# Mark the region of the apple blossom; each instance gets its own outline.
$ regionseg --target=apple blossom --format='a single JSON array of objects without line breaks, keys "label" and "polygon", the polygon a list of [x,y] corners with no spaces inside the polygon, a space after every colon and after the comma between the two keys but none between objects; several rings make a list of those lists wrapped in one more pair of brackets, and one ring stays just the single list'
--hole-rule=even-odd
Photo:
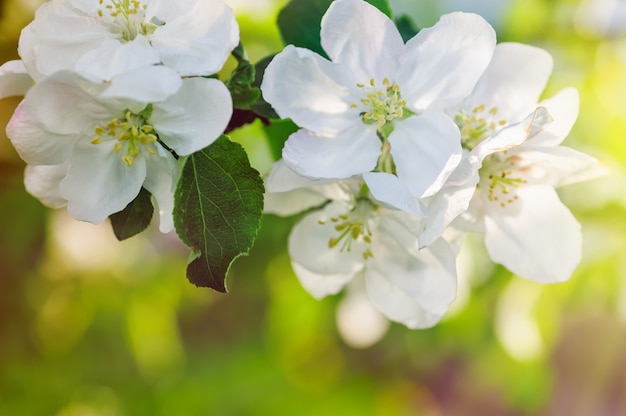
[{"label": "apple blossom", "polygon": [[22,31],[18,51],[31,76],[36,80],[60,70],[71,70],[95,80],[108,80],[118,74],[148,65],[161,64],[173,69],[183,76],[208,75],[218,72],[239,41],[238,27],[231,9],[220,0],[50,0],[37,9],[35,19]]},{"label": "apple blossom", "polygon": [[306,49],[289,46],[276,56],[267,68],[261,88],[265,98],[282,118],[291,118],[301,129],[288,138],[283,151],[283,161],[301,176],[317,179],[342,179],[374,170],[408,178],[406,182],[413,195],[428,196],[436,192],[461,159],[460,132],[451,118],[441,111],[461,101],[472,89],[488,63],[495,45],[495,31],[480,17],[473,14],[455,13],[444,16],[434,27],[423,30],[405,44],[393,22],[375,7],[361,0],[337,0],[331,4],[321,22],[321,43],[330,60]]},{"label": "apple blossom", "polygon": [[25,181],[28,190],[48,205],[58,207],[66,201],[69,213],[79,220],[100,223],[110,215],[123,209],[136,197],[142,186],[153,195],[160,208],[162,232],[172,229],[173,190],[179,170],[176,157],[188,155],[209,145],[220,135],[230,119],[232,108],[230,95],[224,84],[217,80],[197,77],[182,79],[173,71],[161,66],[150,66],[120,75],[105,83],[94,83],[73,72],[61,71],[43,79],[30,89],[10,120],[7,134],[20,155],[28,164]]},{"label": "apple blossom", "polygon": [[[328,184],[319,184],[309,180],[310,187],[305,186],[306,179],[294,181],[291,189],[283,192],[298,195],[317,192],[321,199],[309,199],[310,207],[300,206],[303,210],[329,200],[323,208],[309,213],[294,227],[289,237],[288,248],[294,270],[304,288],[317,298],[337,293],[347,284],[355,279],[364,279],[367,295],[374,306],[390,320],[402,323],[411,328],[425,328],[436,324],[445,313],[456,294],[456,274],[454,254],[446,242],[441,239],[434,242],[427,248],[419,250],[417,240],[420,227],[420,218],[399,210],[390,209],[378,204],[369,194],[364,182],[356,177]],[[287,183],[298,176],[281,162],[277,162],[267,182],[266,211],[271,213],[283,201],[281,193],[273,193],[276,189],[288,190]]]},{"label": "apple blossom", "polygon": [[473,91],[460,106],[451,108],[461,131],[465,152],[462,162],[443,187],[428,203],[430,213],[425,231],[420,237],[422,244],[427,244],[440,236],[444,228],[458,216],[463,215],[454,224],[463,229],[472,229],[485,232],[487,249],[493,260],[502,264],[515,273],[529,279],[544,282],[567,280],[579,262],[582,240],[579,224],[559,199],[553,188],[566,184],[588,179],[602,172],[596,160],[584,154],[560,145],[569,132],[578,115],[578,93],[573,89],[565,89],[550,99],[537,103],[552,71],[552,59],[546,51],[531,46],[511,43],[497,45],[492,61]]}]

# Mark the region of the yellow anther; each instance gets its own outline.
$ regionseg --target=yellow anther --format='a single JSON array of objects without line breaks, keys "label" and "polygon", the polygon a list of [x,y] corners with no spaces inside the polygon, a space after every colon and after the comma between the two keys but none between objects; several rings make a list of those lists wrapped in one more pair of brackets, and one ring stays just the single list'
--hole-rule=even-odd
[{"label": "yellow anther", "polygon": [[129,156],[130,155],[126,155],[122,157],[123,162],[128,166],[132,166],[134,162],[134,161],[133,157]]},{"label": "yellow anther", "polygon": [[391,84],[389,78],[385,77],[383,80],[383,84],[385,87],[389,87]]},{"label": "yellow anther", "polygon": [[141,128],[141,130],[145,133],[149,133],[153,131],[153,126],[149,125],[143,125]]},{"label": "yellow anther", "polygon": [[100,144],[101,142],[101,138],[99,137],[95,137],[89,142],[92,144],[97,145],[95,144]]},{"label": "yellow anther", "polygon": [[358,83],[355,85],[359,88],[364,88],[365,86],[364,84]]},{"label": "yellow anther", "polygon": [[105,129],[101,126],[97,126],[96,125],[95,130],[96,135],[101,136],[105,134],[106,133],[106,129]]},{"label": "yellow anther", "polygon": [[115,143],[114,148],[115,153],[120,153],[121,149],[122,151],[122,147],[121,143],[117,142],[119,143]]},{"label": "yellow anther", "polygon": [[103,17],[103,13],[102,10],[98,10],[98,15],[101,17]]},{"label": "yellow anther", "polygon": [[497,107],[493,107],[489,110],[489,114],[494,115],[496,115],[498,111]]},{"label": "yellow anther", "polygon": [[369,82],[370,86],[374,87],[375,85],[375,81],[372,77]]},{"label": "yellow anther", "polygon": [[137,126],[135,125],[134,124],[131,128],[131,132],[133,137],[138,137],[139,134],[139,130]]}]

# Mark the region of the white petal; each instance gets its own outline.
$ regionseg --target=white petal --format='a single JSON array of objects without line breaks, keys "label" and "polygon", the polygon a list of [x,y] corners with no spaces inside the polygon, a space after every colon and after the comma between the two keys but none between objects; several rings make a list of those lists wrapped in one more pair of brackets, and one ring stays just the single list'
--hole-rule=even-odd
[{"label": "white petal", "polygon": [[114,39],[116,37],[104,24],[90,16],[78,12],[65,1],[51,1],[43,4],[37,10],[34,19],[20,39],[19,52],[31,74],[39,73],[45,75],[49,75],[64,69],[74,69],[76,62],[86,53],[97,48],[106,38]]},{"label": "white petal", "polygon": [[384,77],[392,78],[398,67],[398,60],[403,51],[404,43],[394,24],[386,15],[370,4],[361,0],[337,0],[332,3],[323,18],[321,24],[321,42],[324,49],[333,62],[347,66],[361,83],[367,83],[372,77],[381,82]]},{"label": "white petal", "polygon": [[174,228],[173,218],[174,196],[174,190],[178,180],[179,168],[173,156],[161,146],[156,146],[157,154],[148,156],[146,162],[146,178],[143,187],[151,193],[157,204],[157,212],[159,216],[159,228],[161,232],[166,233],[170,231]]},{"label": "white petal", "polygon": [[425,328],[430,327],[437,323],[445,313],[456,295],[456,272],[454,255],[446,243],[439,239],[428,248],[421,250],[419,256],[414,256],[396,246],[392,242],[383,240],[384,245],[373,247],[375,265],[366,269],[366,281],[368,295],[376,307],[391,320],[405,324],[408,328]]},{"label": "white petal", "polygon": [[562,204],[554,190],[548,186],[526,186],[519,189],[517,193],[519,200],[504,207],[491,203],[486,203],[487,215],[485,219],[486,233],[486,246],[493,261],[502,264],[515,274],[528,279],[544,283],[567,281],[580,260],[582,241],[580,226],[568,209]]},{"label": "white petal", "polygon": [[159,52],[162,62],[167,66],[176,70],[182,75],[208,75],[216,73],[221,69],[229,55],[239,42],[239,29],[231,9],[220,0],[212,1],[193,1],[159,2],[160,6],[153,9],[147,8],[147,18],[155,17],[166,23],[158,27],[150,38],[151,45]]},{"label": "white petal", "polygon": [[150,121],[160,136],[161,140],[180,155],[188,155],[204,148],[212,143],[223,133],[232,115],[232,99],[226,86],[220,80],[203,78],[186,78],[178,92],[164,101],[154,105]]},{"label": "white petal", "polygon": [[[362,269],[364,261],[362,255],[363,251],[358,242],[353,242],[351,251],[341,250],[341,243],[332,248],[328,247],[330,238],[338,237],[340,233],[334,229],[335,224],[329,218],[346,213],[346,209],[340,204],[332,202],[321,212],[315,212],[307,215],[293,228],[289,237],[288,246],[289,253],[293,262],[298,264],[313,274],[325,276],[352,276]],[[320,224],[321,220],[325,224]]]},{"label": "white petal", "polygon": [[315,132],[335,134],[361,121],[358,109],[350,108],[350,104],[356,104],[363,94],[356,86],[355,77],[343,66],[334,64],[307,50],[288,45],[282,52],[275,56],[265,71],[261,88],[264,97],[282,118],[290,118],[299,126]]},{"label": "white petal", "polygon": [[375,168],[381,149],[381,143],[376,134],[376,126],[359,123],[333,137],[317,136],[308,130],[302,129],[291,135],[285,143],[282,154],[284,162],[292,169],[300,175],[310,178],[328,179],[337,178],[346,178],[369,171]]},{"label": "white petal", "polygon": [[484,104],[487,109],[497,108],[497,113],[494,117],[498,120],[503,120],[510,124],[517,122],[534,110],[552,72],[553,62],[551,55],[544,50],[533,46],[516,43],[501,43],[496,46],[491,62],[483,74],[471,95],[464,103],[465,110],[469,112],[474,108]]},{"label": "white petal", "polygon": [[141,157],[136,158],[132,166],[127,166],[113,148],[115,141],[105,141],[96,146],[89,143],[80,143],[75,147],[66,177],[61,183],[61,191],[64,198],[68,200],[68,212],[76,219],[98,224],[104,221],[109,215],[121,211],[137,196],[146,177],[146,166],[145,159]]},{"label": "white petal", "polygon": [[307,188],[301,188],[290,191],[277,193],[266,193],[264,199],[264,212],[281,216],[290,216],[307,210],[321,205],[328,199],[323,195],[313,189]]},{"label": "white petal", "polygon": [[78,139],[77,135],[61,135],[50,132],[40,123],[35,120],[31,116],[24,108],[24,101],[17,107],[7,126],[6,132],[13,145],[23,160],[32,165],[54,165],[64,163],[70,159],[72,150]]},{"label": "white petal", "polygon": [[142,103],[142,108],[148,103],[156,103],[164,100],[178,91],[182,85],[182,81],[179,75],[174,71],[162,66],[146,66],[115,76],[108,87],[100,96],[108,98],[128,99]]},{"label": "white petal", "polygon": [[569,133],[578,116],[580,99],[577,90],[573,88],[565,88],[549,99],[542,101],[539,105],[546,108],[553,118],[553,122],[536,135],[532,141],[532,146],[556,146],[560,144]]},{"label": "white petal", "polygon": [[314,180],[301,176],[286,165],[282,159],[274,163],[265,183],[267,193],[282,193],[301,188],[323,185],[333,182],[332,180]]},{"label": "white petal", "polygon": [[[115,76],[147,66],[160,63],[159,54],[155,51],[144,37],[140,36],[129,42],[121,43],[118,39],[104,38],[98,45],[94,45],[93,49],[87,51],[77,59],[73,69],[82,75],[94,81],[110,80]],[[158,85],[157,81],[152,85]]]},{"label": "white petal", "polygon": [[0,99],[7,97],[24,95],[33,84],[33,80],[27,72],[23,62],[20,60],[14,60],[4,63],[0,68]]},{"label": "white petal", "polygon": [[420,246],[424,247],[429,245],[442,236],[447,227],[451,224],[453,220],[467,210],[475,193],[476,187],[480,179],[478,172],[481,164],[478,158],[474,154],[469,154],[464,157],[459,165],[448,179],[446,183],[442,189],[434,195],[428,204],[428,214],[425,220],[426,224],[425,229],[420,236]]},{"label": "white petal", "polygon": [[286,166],[281,159],[273,165],[272,169],[265,181],[266,193],[264,199],[264,212],[284,216],[289,216],[320,205],[328,199],[324,194],[317,189],[325,181],[315,181],[302,177]]},{"label": "white petal", "polygon": [[61,194],[60,187],[60,183],[67,173],[68,163],[58,165],[44,165],[38,166],[26,165],[24,181],[26,190],[32,195],[39,199],[42,203],[51,208],[59,208],[64,206],[68,203]]},{"label": "white petal", "polygon": [[528,140],[533,140],[543,131],[550,126],[553,121],[552,116],[545,107],[538,107],[536,110],[519,122],[505,127],[492,136],[479,143],[472,151],[473,155],[482,161],[487,156],[496,152],[501,152],[513,149],[523,144]]},{"label": "white petal", "polygon": [[395,124],[395,129],[388,138],[391,145],[391,151],[396,167],[397,175],[409,188],[414,196],[423,197],[431,195],[440,189],[444,182],[461,160],[462,150],[459,129],[449,117],[442,113],[432,112],[427,112],[419,116],[412,117]]},{"label": "white petal", "polygon": [[355,273],[347,273],[321,274],[312,272],[306,268],[294,261],[292,261],[292,267],[301,284],[311,295],[317,299],[320,299],[326,296],[336,294],[349,282],[353,279]]},{"label": "white petal", "polygon": [[607,174],[607,169],[600,164],[598,160],[588,155],[570,148],[562,146],[549,147],[539,146],[525,146],[514,154],[519,155],[518,169],[522,169],[528,173],[527,177],[530,183],[545,184],[553,187],[557,187],[593,179]]},{"label": "white petal", "polygon": [[421,30],[417,35],[407,42],[404,55],[400,63],[398,82],[402,89],[402,96],[408,103],[409,108],[418,112],[427,109],[443,110],[458,103],[471,92],[479,78],[490,61],[496,42],[494,29],[482,18],[474,14],[457,12],[442,16],[438,23],[431,28]]},{"label": "white petal", "polygon": [[381,172],[368,172],[363,174],[363,178],[369,189],[374,199],[391,207],[397,209],[416,215],[425,215],[419,203],[404,184],[394,175]]},{"label": "white petal", "polygon": [[[97,122],[107,122],[113,118],[119,116],[124,112],[122,107],[115,114],[110,106],[96,97],[106,87],[102,85],[89,82],[76,73],[68,71],[61,71],[45,78],[39,82],[29,90],[24,99],[24,111],[34,120],[42,124],[48,131],[58,134],[92,134]],[[91,138],[84,137],[89,141]]]}]

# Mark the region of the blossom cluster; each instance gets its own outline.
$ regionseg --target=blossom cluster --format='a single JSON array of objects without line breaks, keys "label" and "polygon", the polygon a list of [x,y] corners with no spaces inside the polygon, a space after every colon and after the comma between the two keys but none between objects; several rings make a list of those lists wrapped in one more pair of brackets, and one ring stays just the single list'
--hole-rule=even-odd
[{"label": "blossom cluster", "polygon": [[431,28],[424,29],[405,43],[391,19],[364,0],[335,0],[324,16],[321,25],[321,45],[328,58],[304,48],[288,46],[268,65],[261,88],[263,95],[281,117],[291,119],[301,128],[287,139],[281,157],[267,178],[266,211],[285,216],[311,209],[290,233],[288,248],[294,270],[305,289],[318,298],[337,293],[347,286],[352,291],[365,291],[373,306],[391,320],[413,328],[431,327],[441,319],[456,296],[456,254],[462,237],[469,231],[482,233],[490,258],[523,278],[545,283],[568,280],[580,260],[582,239],[579,224],[555,192],[556,187],[594,177],[604,172],[595,159],[561,144],[577,118],[579,103],[577,91],[569,87],[539,102],[554,65],[548,51],[518,43],[497,43],[494,29],[479,15],[458,12],[445,15]]},{"label": "blossom cluster", "polygon": [[239,30],[232,11],[220,0],[50,0],[39,8],[34,19],[21,33],[18,50],[21,60],[7,62],[0,69],[0,96],[26,95],[13,114],[7,129],[7,135],[20,155],[28,164],[25,174],[25,184],[29,192],[51,207],[67,206],[69,213],[77,219],[97,223],[122,210],[135,199],[143,187],[151,194],[160,214],[160,229],[165,232],[173,228],[174,189],[180,172],[179,159],[208,146],[223,132],[232,115],[232,98],[225,84],[209,76],[218,72],[239,42]]}]

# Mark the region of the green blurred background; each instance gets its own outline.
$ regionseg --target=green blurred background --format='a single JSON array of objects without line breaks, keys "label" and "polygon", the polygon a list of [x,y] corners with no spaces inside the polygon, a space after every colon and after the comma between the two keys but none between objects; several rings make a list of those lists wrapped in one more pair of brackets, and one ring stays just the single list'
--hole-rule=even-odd
[{"label": "green blurred background", "polygon": [[[253,252],[236,262],[229,277],[228,296],[193,287],[184,276],[187,252],[174,235],[160,235],[155,228],[129,241],[117,243],[108,225],[96,226],[75,222],[62,211],[49,211],[23,191],[23,164],[4,136],[4,127],[19,99],[0,100],[0,415],[458,415],[626,415],[626,72],[626,6],[615,0],[432,1],[396,0],[391,2],[397,14],[408,12],[424,27],[433,24],[440,13],[458,8],[481,11],[497,29],[499,40],[529,43],[549,50],[555,58],[555,69],[545,97],[567,86],[577,86],[583,99],[579,119],[565,144],[597,157],[611,170],[608,177],[562,189],[560,195],[584,226],[584,260],[568,283],[542,286],[514,276],[501,267],[491,265],[480,246],[470,239],[459,261],[460,295],[445,319],[433,329],[414,332],[393,323],[380,341],[364,350],[338,332],[335,314],[342,295],[316,301],[301,288],[290,267],[284,244],[294,220],[267,216]],[[242,39],[253,62],[282,48],[274,20],[285,0],[226,0],[237,11]],[[40,0],[0,0],[0,60],[15,59],[19,30],[29,22]],[[261,126],[255,123],[232,134],[250,152],[253,166],[266,173],[272,161]]]}]

